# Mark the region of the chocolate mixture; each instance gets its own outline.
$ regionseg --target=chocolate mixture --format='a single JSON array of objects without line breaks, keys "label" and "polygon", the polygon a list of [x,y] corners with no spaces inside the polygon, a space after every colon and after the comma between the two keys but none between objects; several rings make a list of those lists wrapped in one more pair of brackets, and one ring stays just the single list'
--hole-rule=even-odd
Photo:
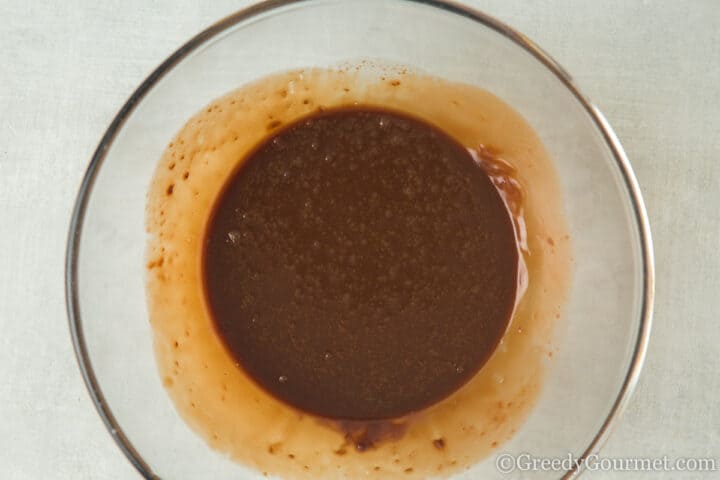
[{"label": "chocolate mixture", "polygon": [[205,293],[218,334],[240,366],[269,393],[300,410],[331,419],[368,420],[395,418],[423,409],[444,398],[468,381],[488,359],[505,331],[514,307],[518,277],[518,252],[511,217],[491,180],[463,146],[431,125],[397,112],[361,107],[320,112],[275,131],[245,159],[227,183],[208,222],[203,257]]}]

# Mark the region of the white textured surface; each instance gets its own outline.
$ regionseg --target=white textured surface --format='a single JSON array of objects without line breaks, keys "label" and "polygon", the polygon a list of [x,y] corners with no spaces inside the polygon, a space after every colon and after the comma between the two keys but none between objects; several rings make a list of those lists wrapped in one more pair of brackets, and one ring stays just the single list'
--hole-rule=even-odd
[{"label": "white textured surface", "polygon": [[[29,2],[0,0],[0,301],[0,465],[4,479],[128,479],[139,478],[110,439],[91,404],[74,361],[67,328],[63,294],[63,260],[67,226],[77,188],[94,147],[118,108],[147,74],[186,39],[215,20],[249,3],[244,1],[112,2],[101,5],[89,1]],[[605,113],[627,150],[645,195],[655,239],[657,274],[656,316],[646,366],[635,397],[603,453],[608,456],[720,457],[719,364],[720,260],[720,34],[720,3],[713,0],[682,2],[670,0],[555,1],[551,2],[487,0],[467,2],[518,28],[555,57]],[[635,478],[633,473],[612,477]]]}]

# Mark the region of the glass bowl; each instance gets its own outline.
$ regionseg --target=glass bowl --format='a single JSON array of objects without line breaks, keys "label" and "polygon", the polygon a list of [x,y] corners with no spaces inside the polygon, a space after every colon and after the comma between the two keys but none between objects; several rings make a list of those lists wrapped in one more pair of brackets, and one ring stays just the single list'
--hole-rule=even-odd
[{"label": "glass bowl", "polygon": [[[503,478],[501,454],[516,456],[523,452],[539,458],[584,458],[599,450],[625,407],[640,373],[650,331],[654,281],[651,235],[640,191],[621,144],[598,109],[582,94],[559,65],[523,35],[484,14],[455,4],[432,0],[271,0],[238,12],[198,34],[163,62],[139,87],[113,120],[90,162],[73,213],[67,249],[66,292],[71,334],[81,371],[98,412],[121,450],[145,478],[261,478],[261,474],[243,467],[211,449],[178,417],[156,369],[146,302],[146,195],[159,160],[170,139],[194,113],[219,96],[268,74],[304,67],[330,67],[363,59],[403,65],[441,78],[485,88],[512,106],[536,131],[554,164],[564,200],[574,259],[570,290],[556,338],[556,353],[548,366],[541,395],[527,420],[511,440],[480,462],[452,478]],[[583,470],[582,461],[562,468],[532,474],[540,478],[573,478]]]}]

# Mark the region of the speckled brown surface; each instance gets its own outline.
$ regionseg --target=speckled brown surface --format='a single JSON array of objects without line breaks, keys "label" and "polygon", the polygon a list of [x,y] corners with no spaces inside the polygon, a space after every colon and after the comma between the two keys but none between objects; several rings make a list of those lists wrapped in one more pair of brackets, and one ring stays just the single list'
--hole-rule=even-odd
[{"label": "speckled brown surface", "polygon": [[395,112],[357,106],[316,113],[275,132],[247,157],[223,190],[207,227],[203,264],[207,297],[219,335],[244,370],[267,391],[299,409],[328,418],[370,420],[400,417],[438,402],[469,380],[489,357],[505,331],[515,303],[519,254],[510,215],[492,181],[464,147],[432,125]]}]

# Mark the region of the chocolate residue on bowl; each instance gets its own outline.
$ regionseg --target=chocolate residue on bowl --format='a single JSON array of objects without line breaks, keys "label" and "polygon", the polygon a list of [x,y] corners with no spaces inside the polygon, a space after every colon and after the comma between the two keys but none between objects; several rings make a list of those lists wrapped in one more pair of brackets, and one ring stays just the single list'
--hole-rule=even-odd
[{"label": "chocolate residue on bowl", "polygon": [[[170,143],[157,169],[148,197],[148,301],[159,371],[170,396],[184,420],[215,449],[260,472],[291,478],[324,479],[368,477],[382,479],[444,476],[473,465],[519,431],[539,393],[551,343],[553,327],[559,317],[569,281],[570,248],[556,176],[538,138],[524,120],[499,99],[481,89],[414,74],[404,70],[383,70],[367,64],[336,70],[307,70],[272,75],[218,99],[190,120]],[[201,257],[206,222],[221,189],[238,164],[271,131],[315,111],[360,104],[403,111],[437,126],[471,151],[498,188],[515,220],[515,229],[524,262],[524,295],[516,305],[511,323],[488,363],[459,390],[435,405],[399,419],[375,423],[329,421],[298,411],[268,394],[238,366],[217,335],[203,295]]]}]

